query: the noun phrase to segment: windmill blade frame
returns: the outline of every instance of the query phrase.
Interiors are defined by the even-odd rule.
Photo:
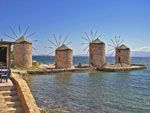
[[[113,48],[114,49],[110,49],[107,51],[113,51],[115,49]]]
[[[117,48],[118,46],[118,39],[115,35],[115,41]]]
[[[96,38],[100,38],[102,36],[100,35]]]
[[[21,35],[21,28],[19,24],[18,27],[20,35]]]
[[[56,47],[58,46],[56,45],[54,45],[56,44],[51,41],[50,40],[49,38],[48,41]]]
[[[97,34],[97,30],[94,35],[94,39],[95,38]]]
[[[88,43],[81,43],[81,45],[86,45],[90,43]]]
[[[112,38],[111,41],[112,42],[114,46],[116,46]]]
[[[9,27],[11,31],[17,39],[18,39],[18,38],[17,34],[16,34],[11,26],[9,26]]]
[[[63,43],[63,44],[67,41],[68,37],[68,35],[67,35],[64,40]]]
[[[49,53],[50,56],[52,54],[56,51],[51,51],[53,52]]]
[[[84,32],[86,36],[89,40],[91,43],[91,40],[87,33],[85,32]]]
[[[29,28],[29,26],[27,26],[27,29],[26,27],[24,34],[23,32],[23,36],[25,36]]]
[[[37,42],[39,40],[33,40],[31,41]]]
[[[118,46],[120,42],[120,35],[118,38]]]
[[[91,35],[93,38],[93,31],[91,29]]]
[[[97,37],[97,30],[94,32],[91,30],[89,34],[89,36],[87,32],[84,32],[84,34],[85,36],[81,38],[85,41],[87,42],[81,43],[82,47],[83,45],[87,45],[88,43],[88,45],[94,41],[95,40],[97,40],[95,39],[101,37],[101,35],[100,35]],[[88,46],[84,48],[83,51],[88,50],[86,49],[90,46]]]
[[[83,52],[87,50],[89,46],[88,46],[84,48],[83,51]]]
[[[116,47],[110,44],[107,45],[114,48]]]
[[[35,47],[31,47],[35,50],[37,49]]]
[[[120,46],[122,42],[123,44],[124,40],[123,40],[119,43]]]
[[[71,41],[66,44],[67,45],[68,45],[72,43]]]
[[[82,37],[82,39],[88,42],[90,42],[90,40],[84,37]]]
[[[61,44],[61,34],[59,37],[59,47]]]
[[[35,32],[34,32],[30,34],[25,38],[27,39],[32,36],[35,35]]]
[[[19,24],[18,27],[17,32],[15,32],[13,28],[10,26],[9,27],[9,28],[15,37],[15,39],[13,36],[9,36],[9,35],[5,33],[4,35],[7,37],[8,37],[16,41],[18,39],[22,37],[26,38],[27,39],[35,34],[34,32],[25,37],[24,36],[27,35],[28,29],[29,31],[29,26],[27,26],[24,32],[21,30],[21,26]],[[19,34],[17,34],[18,30],[19,32]],[[23,35],[22,34],[23,32]]]
[[[116,51],[112,51],[109,55],[111,57],[113,57],[113,55],[115,52]]]
[[[64,44],[66,45],[68,45],[72,42],[71,41],[67,43],[66,42],[67,38],[68,40],[68,35],[66,36],[64,40],[63,39],[61,33],[58,38],[54,33],[53,36],[54,40],[52,40],[48,39],[48,41],[51,42],[49,43],[53,45],[46,47],[52,49],[55,51],[58,47],[59,47]],[[54,41],[54,42],[53,43],[53,41]],[[67,44],[65,44],[65,43],[66,43]]]
[[[15,40],[16,40],[16,39],[12,37],[5,33],[4,35],[9,38]]]
[[[58,44],[57,39],[54,33],[53,36],[55,40],[57,46],[59,46],[59,42]]]
[[[107,51],[112,51],[111,56],[114,54],[117,47],[119,47],[121,43],[123,42],[123,40],[122,41],[120,36],[117,37],[117,36],[114,37],[114,40],[113,39],[110,39],[112,44],[108,44],[108,46],[110,46],[112,48]],[[112,45],[113,44],[113,45]]]

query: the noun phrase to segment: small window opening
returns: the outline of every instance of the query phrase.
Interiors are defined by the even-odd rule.
[[[120,64],[120,58],[119,56],[118,61]]]

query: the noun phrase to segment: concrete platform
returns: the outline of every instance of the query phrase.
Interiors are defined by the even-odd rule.
[[[66,72],[81,72],[82,70],[82,72],[86,71],[95,70],[95,68],[72,68],[70,69],[51,69],[37,70],[28,70],[27,73],[30,74],[42,74],[53,73]]]
[[[10,70],[14,73],[23,74],[47,74],[52,73],[67,72],[82,72],[94,70],[97,68],[75,68],[73,67],[69,69],[59,69],[51,68],[47,68],[43,69],[45,68],[39,69],[34,69],[22,70],[12,69]]]
[[[138,64],[132,64],[129,66],[120,66],[112,65],[108,65],[102,68],[97,68],[98,71],[113,72],[126,71],[128,71],[137,70],[149,68],[147,66]]]
[[[136,70],[149,68],[147,66],[138,64],[137,66],[137,64],[133,64],[129,66],[125,65],[124,65],[108,64],[103,67],[98,68],[94,67],[87,67],[75,68],[75,66],[71,67],[73,68],[67,69],[62,69],[48,68],[34,69],[22,70],[12,69],[13,74],[14,73],[23,74],[46,74],[53,73],[68,72],[80,72],[95,71],[99,71],[112,72],[123,71],[127,71]]]

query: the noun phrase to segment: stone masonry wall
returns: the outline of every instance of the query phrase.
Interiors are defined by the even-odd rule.
[[[122,49],[117,49],[116,52],[116,63],[124,63],[130,65],[130,50],[128,49],[124,49],[120,50]]]
[[[100,67],[104,65],[106,61],[105,60],[105,44],[97,43],[90,43],[89,48],[89,61],[92,66],[96,67]]]
[[[55,53],[55,68],[71,68],[72,64],[72,54],[73,56],[72,50],[68,49],[70,50],[56,50]]]
[[[13,84],[14,82],[17,88],[17,91],[20,98],[21,102],[23,106],[24,112],[27,113],[40,113],[40,110],[37,105],[31,92],[26,82],[24,82],[26,81],[22,79],[19,75],[20,74],[16,74],[12,73],[12,77],[11,78],[13,82]]]
[[[32,67],[32,44],[26,43],[17,43],[19,44],[14,44],[13,50],[14,60],[14,64],[17,66],[25,67],[28,68]]]

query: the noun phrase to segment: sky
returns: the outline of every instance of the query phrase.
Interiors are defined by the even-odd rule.
[[[87,52],[82,50],[87,46],[80,45],[86,41],[81,38],[85,36],[84,32],[90,33],[91,30],[96,31],[98,35],[101,35],[100,40],[106,43],[106,49],[108,53],[108,44],[112,44],[111,40],[115,35],[120,36],[124,40],[124,44],[131,48],[132,51],[150,51],[150,0],[0,0],[0,38],[3,38],[3,40],[12,40],[4,35],[6,33],[13,37],[14,37],[9,27],[11,25],[15,32],[19,33],[18,30],[18,25],[20,25],[23,32],[27,26],[31,26],[28,33],[36,32],[34,33],[36,34],[29,38],[33,43],[33,48],[34,46],[33,53],[35,55],[45,55],[50,53],[54,50],[46,47],[53,45],[47,40],[49,39],[54,41],[53,34],[56,34],[57,38],[61,33],[63,40],[68,34],[68,42],[71,41],[69,45],[73,50],[74,55],[81,55]],[[32,40],[39,40],[36,42]]]

